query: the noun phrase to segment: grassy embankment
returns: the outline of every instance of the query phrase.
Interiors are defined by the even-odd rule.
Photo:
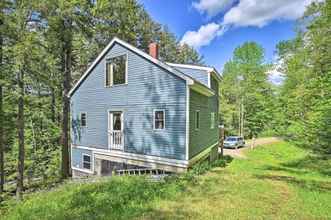
[[[172,178],[164,182],[152,182],[140,177],[135,178],[119,177],[111,180],[107,179],[93,183],[69,183],[49,192],[34,193],[28,196],[24,202],[18,204],[12,201],[6,203],[7,214],[0,215],[6,219],[126,219],[130,218],[143,219],[184,219],[188,218],[195,219],[331,219],[331,158],[319,158],[306,151],[285,142],[279,143],[257,148],[251,151],[246,152],[247,159],[235,159],[226,167],[215,167],[205,173],[206,166],[200,166],[190,173],[178,178]],[[224,164],[220,162],[216,165]]]

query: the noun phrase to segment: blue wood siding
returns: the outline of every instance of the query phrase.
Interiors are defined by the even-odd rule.
[[[92,155],[92,151],[84,149],[82,149],[72,148],[71,162],[72,166],[73,167],[81,169],[85,169],[83,167],[82,160],[83,162],[83,154],[86,154],[91,156],[91,170],[92,168],[93,159]]]
[[[169,158],[181,159],[185,159],[185,139],[186,131],[185,127],[186,95],[186,82],[183,80],[150,62],[142,57],[116,43],[99,63],[72,96],[71,101],[72,127],[72,143],[78,145],[103,149],[108,149],[108,116],[107,112],[110,110],[122,110],[124,113],[124,151]],[[117,85],[110,88],[104,88],[104,82],[105,64],[106,58],[117,56],[117,55],[128,54],[128,76],[127,85]],[[153,109],[165,109],[166,117],[166,126],[165,130],[159,131],[153,131]],[[87,112],[87,127],[80,129],[78,121],[80,112]]]
[[[208,86],[208,72],[204,70],[192,69],[191,68],[175,67],[177,69],[187,75],[191,77],[201,83],[207,86]]]
[[[211,97],[207,97],[196,92],[190,89],[190,125],[189,142],[189,157],[190,159],[205,149],[218,141],[219,137],[219,133],[218,126],[219,122],[218,111],[219,106],[218,87],[218,82],[211,76],[211,88],[215,91],[215,95]],[[199,130],[195,129],[195,123],[196,121],[195,116],[195,112],[198,110],[200,113],[200,126]],[[211,127],[211,113],[215,111],[215,122],[213,130]]]

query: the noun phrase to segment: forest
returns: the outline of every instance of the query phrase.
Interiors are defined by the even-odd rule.
[[[221,88],[221,111],[220,115],[229,133],[234,133],[251,138],[255,136],[280,136],[291,141],[299,146],[311,149],[323,155],[327,155],[331,153],[331,54],[331,0],[319,3],[314,3],[308,7],[303,17],[297,21],[296,38],[278,43],[276,53],[278,61],[274,64],[266,63],[263,48],[255,42],[248,42],[236,48],[232,59],[225,64],[223,72],[223,82]],[[277,86],[268,81],[268,70],[275,68],[283,74],[283,83]]]
[[[111,39],[115,36],[147,52],[149,42],[157,42],[160,46],[160,60],[170,62],[192,64],[204,64],[203,58],[197,50],[179,42],[178,38],[165,26],[154,21],[142,6],[134,0],[113,1],[105,0],[92,1],[64,0],[22,1],[2,0],[0,4],[0,191],[0,201],[16,194],[18,199],[22,199],[23,193],[39,188],[51,186],[70,177],[69,155],[70,103],[67,94],[81,75]],[[312,150],[324,157],[331,154],[331,0],[311,4],[301,19],[297,21],[296,38],[278,43],[276,52],[278,60],[276,65],[265,61],[264,49],[257,42],[247,42],[237,47],[234,51],[232,59],[227,62],[221,72],[223,78],[220,91],[220,118],[228,134],[245,136],[247,139],[262,136],[279,136],[292,142],[298,146]],[[268,80],[268,71],[276,66],[283,75],[283,82],[279,85],[275,85]]]

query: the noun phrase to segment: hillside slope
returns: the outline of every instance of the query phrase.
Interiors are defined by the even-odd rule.
[[[285,142],[269,145],[246,151],[247,159],[235,159],[226,168],[218,167],[214,168],[206,173],[196,177],[196,173],[202,173],[207,168],[202,166],[187,175],[177,178],[172,178],[163,183],[152,182],[140,177],[136,178],[120,178],[106,179],[93,183],[74,183],[66,184],[50,192],[33,194],[22,203],[17,204],[13,202],[7,204],[9,209],[6,215],[0,215],[6,219],[142,219],[277,219],[331,219],[331,158],[320,158],[290,144]]]

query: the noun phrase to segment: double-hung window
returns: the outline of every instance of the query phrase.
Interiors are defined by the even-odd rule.
[[[115,57],[108,59],[107,58],[106,65],[105,86],[108,87],[115,85],[127,84],[127,55],[122,55],[120,56]]]
[[[85,112],[81,112],[80,115],[80,126],[82,127],[86,127],[87,125],[87,113]]]
[[[154,124],[153,126],[155,130],[161,130],[165,129],[165,110],[154,110]]]
[[[89,169],[90,171],[91,167],[91,156],[87,154],[83,154],[82,157],[83,155],[83,162],[82,160],[83,164],[83,168],[85,169]]]

